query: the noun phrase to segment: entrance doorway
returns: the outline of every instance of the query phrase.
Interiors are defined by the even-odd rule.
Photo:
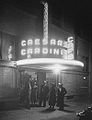
[[[39,97],[41,86],[42,85],[45,80],[46,82],[46,72],[40,72],[36,70],[28,69],[22,69],[24,70],[20,70],[20,94],[22,94],[22,99],[24,99],[23,96],[24,93],[22,92],[24,91],[27,80],[29,81],[29,94],[30,104],[35,104],[33,103],[38,104],[39,102]]]
[[[29,86],[30,84],[29,91],[29,96],[30,104],[33,104],[31,105],[35,104],[39,104],[40,93],[41,87],[44,83],[44,81],[46,81],[49,89],[50,89],[50,88],[52,84],[52,83],[56,85],[56,87],[59,81],[59,76],[57,75],[56,77],[56,74],[51,71],[44,71],[38,70],[40,71],[36,70],[32,70],[30,67],[30,69],[26,69],[26,68],[20,71],[20,82],[21,90],[23,91],[24,88],[25,90],[25,85],[28,78],[29,82]],[[35,98],[35,102],[34,100]]]

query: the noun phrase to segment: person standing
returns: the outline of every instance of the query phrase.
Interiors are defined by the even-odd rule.
[[[31,84],[32,78],[33,77],[29,76],[29,100],[31,103],[31,98],[32,86]]]
[[[46,107],[46,103],[48,94],[49,92],[49,88],[47,84],[47,81],[44,81],[44,84],[41,85],[40,93],[40,97],[39,104],[41,106],[43,102],[43,107]]]
[[[49,91],[49,88],[47,84],[47,81],[44,81],[43,92],[43,107],[46,107],[46,103]]]
[[[64,110],[64,97],[67,93],[66,89],[63,87],[63,84],[59,83],[59,86],[57,92],[57,105],[59,108],[59,110]]]
[[[54,109],[54,107],[56,103],[56,93],[55,84],[52,84],[49,92],[49,103],[50,109]]]
[[[43,88],[44,84],[41,84],[40,88],[39,97],[39,106],[41,107],[43,99]]]
[[[33,91],[33,102],[34,106],[37,101],[37,99],[38,87],[36,82],[34,82]]]
[[[26,108],[30,109],[30,105],[29,94],[29,82],[28,77],[25,83],[24,92],[25,105]]]
[[[33,98],[34,94],[33,91],[34,83],[34,79],[32,77],[31,82],[31,103],[33,106]]]

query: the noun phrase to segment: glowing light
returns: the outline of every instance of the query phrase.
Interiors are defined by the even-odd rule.
[[[86,80],[86,76],[84,76],[83,79]]]
[[[59,49],[54,49],[54,54],[59,55]]]
[[[44,13],[43,26],[43,44],[46,45],[48,44],[48,3],[46,2],[42,2],[42,3],[44,6]]]
[[[55,70],[54,68],[54,73],[57,74],[61,71],[60,70],[56,68]]]
[[[67,41],[65,41],[61,39],[62,40],[58,39],[60,40],[57,39],[57,40],[53,38],[49,40],[47,44],[44,43],[47,41],[42,41],[42,40],[38,38],[34,39],[34,40],[30,38],[31,39],[26,40],[22,40],[21,43],[21,48],[22,46],[20,53],[20,55],[25,56],[25,58],[31,58],[28,56],[35,57],[30,55],[34,55],[39,54],[40,57],[44,57],[44,55],[49,55],[49,57],[52,56],[50,57],[54,57],[58,56],[56,57],[63,59],[67,59],[71,60],[74,59],[74,46],[73,37],[69,37],[68,36]]]
[[[67,55],[68,53],[67,58],[70,59],[74,59],[74,45],[73,41],[74,43],[73,38],[72,36],[70,37],[68,37],[67,43],[68,41],[67,46],[68,50],[67,48]]]
[[[44,66],[44,69],[51,70],[56,74],[57,74],[62,70],[64,70],[68,68],[62,65],[56,64],[54,65],[49,65],[48,67],[48,64],[45,68]]]
[[[63,41],[62,40],[58,40],[57,43],[58,46],[63,46]]]
[[[48,48],[43,48],[42,51],[43,54],[48,54]]]
[[[21,46],[26,46],[26,41],[24,40],[21,41]]]
[[[28,48],[27,51],[27,53],[28,55],[33,53],[33,49]],[[25,52],[26,52],[26,51],[25,50]]]
[[[73,42],[73,38],[74,39],[71,35],[71,37],[68,37],[67,41],[69,42]]]
[[[53,39],[55,38],[50,39],[47,44],[44,43],[47,41],[43,40],[43,41],[40,39],[39,38],[33,39],[32,40],[31,38],[27,40],[22,40],[21,43],[22,48],[23,47],[25,46],[29,47],[27,46],[32,46],[33,44],[36,45],[52,45],[50,46],[54,45],[53,46],[55,45],[59,47],[59,46],[64,47],[69,48],[73,45],[70,43],[74,43],[70,41],[65,41],[61,39],[62,40],[58,39],[60,40],[56,39]],[[67,46],[68,43],[68,47]]]
[[[28,46],[33,45],[33,40],[31,39],[30,38],[27,42],[27,44]]]
[[[40,45],[40,39],[35,39],[35,45]]]
[[[43,55],[46,54],[44,55],[48,54],[59,55],[61,56],[64,55],[64,58],[67,54],[67,51],[64,51],[63,47],[62,49],[52,48],[54,49],[50,48],[50,49],[47,47],[43,47],[41,50],[39,47],[33,48],[32,47],[25,49],[21,49],[20,55],[21,54],[23,56],[30,54],[28,55],[36,54],[40,54],[38,55],[43,54]]]
[[[50,41],[50,45],[56,45],[56,40],[55,39],[51,39]]]
[[[8,59],[11,60],[13,56],[12,53],[12,46],[10,45],[8,49]]]
[[[26,55],[26,50],[24,49],[21,50],[21,55]]]
[[[31,64],[29,65],[34,64],[45,64],[43,65],[47,64],[45,65],[50,64],[58,64],[63,65],[76,66],[84,67],[84,66],[83,62],[75,60],[66,60],[54,58],[37,58],[33,59],[34,58],[31,59],[27,59],[16,61],[17,65],[27,65]]]

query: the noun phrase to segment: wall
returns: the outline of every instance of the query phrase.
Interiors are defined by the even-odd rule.
[[[16,71],[15,73],[16,70],[12,68],[4,67],[0,67],[0,101],[2,101],[3,99],[3,101],[11,98],[14,99],[12,98],[17,98],[18,95],[17,88],[16,73],[15,75]]]
[[[85,74],[78,72],[65,72],[61,73],[61,76],[62,82],[66,88],[68,92],[68,95],[73,95],[77,96],[82,95],[88,96],[88,77],[87,79],[83,79],[83,78],[85,75]]]
[[[11,53],[12,57],[11,55],[11,60],[14,61],[15,59],[15,43],[16,39],[14,35],[8,34],[4,32],[0,31],[0,35],[1,45],[1,59],[5,60],[9,60],[9,56]],[[12,47],[11,49],[10,51],[10,47]]]
[[[82,39],[78,37],[77,36],[76,42],[77,54],[76,59],[83,62],[84,64],[84,65],[83,69],[79,70],[81,69],[78,69],[74,71],[66,71],[62,73],[61,74],[61,78],[64,85],[67,89],[68,90],[68,94],[73,95],[71,94],[76,95],[84,95],[89,97],[89,88],[90,90],[89,86],[90,88],[89,84],[90,80],[89,82],[89,46],[88,48],[89,44],[87,41],[87,40]]]
[[[34,37],[37,33],[39,34],[41,33],[41,29],[37,29],[41,26],[41,23],[39,23],[39,19],[35,16],[34,15],[30,15],[26,13],[11,6],[7,5],[5,7],[4,5],[1,13],[0,11],[0,19],[1,17],[0,22],[0,30],[8,33],[13,35],[22,36],[28,36],[33,35]]]
[[[77,38],[76,40],[77,44],[77,60],[79,60],[83,62],[84,64],[84,70],[82,71],[87,72],[89,72],[89,67],[88,69],[89,65],[89,46],[88,48],[89,44],[87,41],[88,40],[84,40],[78,37]]]

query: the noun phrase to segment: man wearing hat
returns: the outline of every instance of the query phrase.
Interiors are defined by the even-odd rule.
[[[40,98],[39,103],[40,107],[43,102],[43,107],[46,107],[46,102],[49,91],[49,88],[47,84],[47,81],[43,81],[45,82],[41,85],[40,94]]]
[[[64,97],[67,92],[65,88],[64,89],[63,84],[59,83],[58,86],[59,86],[57,92],[57,105],[59,108],[59,110],[64,110]]]

